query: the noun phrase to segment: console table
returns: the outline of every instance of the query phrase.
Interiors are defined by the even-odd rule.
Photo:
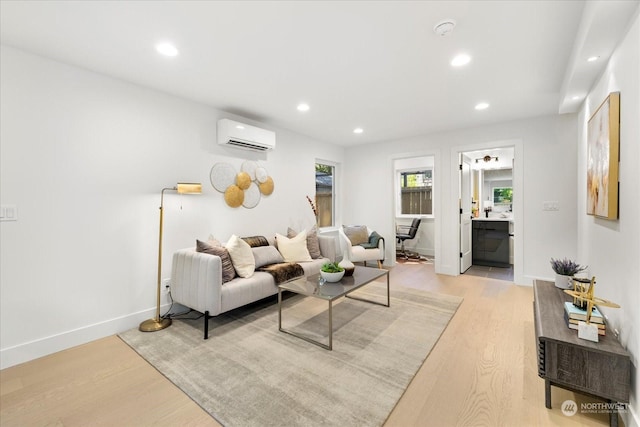
[[[564,302],[573,300],[569,296],[551,282],[539,280],[534,280],[534,301],[533,305],[535,330],[538,347],[538,375],[545,380],[545,406],[551,409],[551,385],[599,397],[611,402],[629,403],[631,356],[620,344],[611,330],[607,330],[606,336],[599,336],[599,342],[592,342],[578,338],[577,331],[568,328],[564,319]],[[610,413],[610,426],[618,426],[618,413],[613,409]]]

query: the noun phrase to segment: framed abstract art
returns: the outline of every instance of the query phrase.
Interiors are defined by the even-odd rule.
[[[619,187],[618,183],[619,163],[620,92],[612,92],[598,108],[588,121],[587,138],[587,214],[606,219],[615,220],[619,218],[618,205],[618,195]]]

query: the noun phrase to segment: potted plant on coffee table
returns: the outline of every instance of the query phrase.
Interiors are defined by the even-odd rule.
[[[571,279],[574,275],[582,271],[586,270],[587,266],[582,266],[572,260],[565,258],[561,260],[552,258],[550,262],[553,270],[556,274],[555,281],[555,286],[562,289],[567,289],[572,286]]]
[[[321,266],[320,273],[321,277],[327,282],[336,282],[340,281],[343,277],[345,273],[345,269],[336,263],[326,263]]]

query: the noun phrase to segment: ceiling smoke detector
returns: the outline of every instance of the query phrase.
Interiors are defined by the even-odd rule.
[[[454,20],[452,20],[448,19],[440,22],[435,25],[434,29],[433,29],[436,34],[440,36],[446,36],[452,32],[455,26],[456,25]]]

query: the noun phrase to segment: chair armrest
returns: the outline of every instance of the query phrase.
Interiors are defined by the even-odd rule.
[[[332,236],[328,236],[318,235],[318,240],[321,254],[332,262],[335,262],[336,258],[336,247],[335,238]]]
[[[220,257],[213,255],[196,252],[193,248],[179,250],[173,254],[171,280],[171,294],[174,301],[185,306],[203,313],[207,310],[212,317],[221,313],[221,300],[222,270]]]
[[[376,232],[377,237],[373,235],[373,231],[369,237],[369,243],[373,245],[374,243],[374,239],[378,239],[377,243],[377,247],[380,249],[382,254],[384,254],[384,238],[381,236]]]
[[[407,225],[399,225],[397,226],[396,227],[396,233],[407,234],[411,230],[411,226]]]

